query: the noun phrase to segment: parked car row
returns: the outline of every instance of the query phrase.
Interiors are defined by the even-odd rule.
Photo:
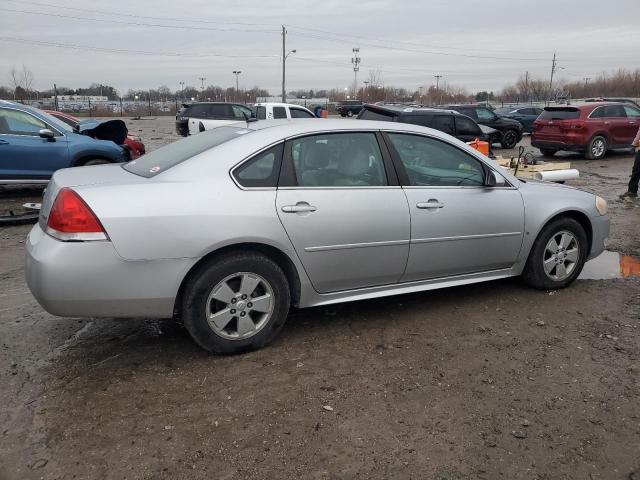
[[[125,123],[121,120],[101,121],[97,120],[80,122],[73,126],[39,109],[13,102],[0,100],[0,184],[14,183],[19,184],[46,184],[55,171],[67,167],[125,162],[132,159],[132,151],[126,143],[128,133]]]

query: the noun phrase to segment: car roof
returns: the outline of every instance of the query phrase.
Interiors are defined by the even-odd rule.
[[[365,104],[364,107],[365,109],[386,111],[390,112],[399,113],[429,113],[440,114],[447,113],[451,114],[460,115],[460,113],[455,111],[444,108],[422,107],[414,107],[398,105],[381,105]]]
[[[276,102],[258,102],[260,103],[255,103],[254,106],[280,106],[293,107],[297,107],[305,109],[307,108],[302,105],[286,103]]]

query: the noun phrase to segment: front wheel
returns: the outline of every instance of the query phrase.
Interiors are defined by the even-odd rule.
[[[574,219],[567,217],[563,217],[554,220],[542,229],[532,248],[523,273],[523,279],[529,286],[539,289],[556,289],[566,287],[576,279],[582,270],[588,253],[588,240],[583,227]]]
[[[353,117],[353,113],[352,111],[348,111],[347,114],[348,117]]]
[[[112,163],[107,160],[103,159],[91,159],[82,163],[83,166],[89,166],[107,164]]]
[[[503,134],[501,141],[502,148],[507,149],[511,149],[515,147],[518,142],[518,133],[514,130],[506,130]]]
[[[607,148],[607,142],[606,138],[600,135],[596,135],[596,136],[592,138],[587,147],[585,153],[586,159],[598,160],[604,158],[606,154]]]
[[[209,352],[219,354],[231,354],[264,347],[274,339],[285,323],[290,305],[290,291],[286,275],[276,263],[266,256],[251,252],[240,252],[216,259],[198,269],[186,284],[182,307],[182,318],[185,326],[197,344]]]

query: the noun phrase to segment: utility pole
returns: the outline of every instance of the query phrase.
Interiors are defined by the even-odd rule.
[[[55,83],[54,84],[54,107],[57,112],[58,110],[58,98],[57,87]]]
[[[286,102],[285,79],[286,79],[285,74],[285,70],[286,60],[289,55],[297,53],[295,49],[294,49],[286,53],[286,35],[287,33],[284,25],[282,25],[282,102],[284,103]]]
[[[528,83],[529,73],[527,70],[525,73],[525,103],[528,99],[529,101],[528,87]]]
[[[554,52],[552,63],[552,64],[549,87],[549,94],[548,96],[549,100],[552,93],[552,86],[553,78],[556,68],[556,53]],[[547,104],[549,103],[548,101]]]
[[[181,100],[184,101],[184,89],[185,83],[184,81],[180,81],[179,83],[181,87]]]
[[[354,90],[353,95],[355,99],[357,96],[357,76],[359,69],[359,65],[361,61],[361,59],[359,56],[359,47],[353,47],[352,51],[354,55],[351,60],[352,60],[354,75]]]
[[[434,77],[436,80],[436,93],[437,93],[439,98],[438,103],[439,104],[441,104],[441,96],[439,90],[439,79],[443,77],[443,75],[439,74],[434,75]]]
[[[199,79],[201,82],[201,101],[202,101],[204,89],[204,82],[206,81],[206,77],[199,77]]]
[[[585,91],[584,93],[586,97],[586,92],[588,85],[588,84],[591,79],[590,77],[584,77],[585,84],[584,85]]]
[[[286,52],[286,30],[284,25],[282,25],[282,103],[286,103],[285,80],[285,65],[287,56],[285,52]]]
[[[238,70],[239,71],[233,71],[233,73],[236,77],[236,101],[239,101],[239,76],[242,72]]]

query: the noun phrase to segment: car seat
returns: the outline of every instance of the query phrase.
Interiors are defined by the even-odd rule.
[[[300,181],[301,186],[331,186],[333,183],[333,176],[326,170],[330,162],[328,145],[325,143],[311,143],[306,153],[303,158],[303,171],[300,177]]]

